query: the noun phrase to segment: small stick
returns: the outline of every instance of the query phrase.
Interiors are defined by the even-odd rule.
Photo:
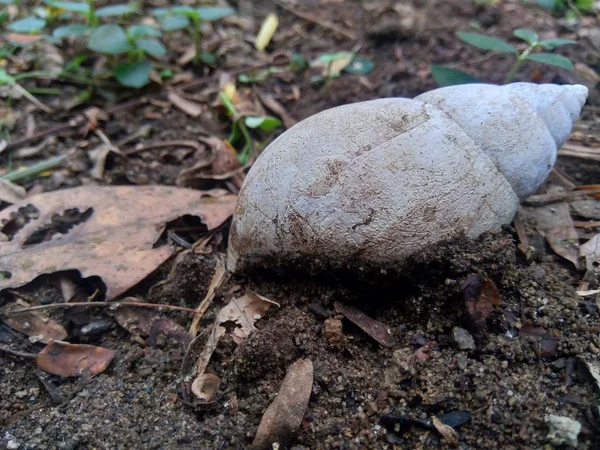
[[[7,316],[25,312],[49,309],[63,308],[80,307],[108,306],[111,307],[130,306],[152,308],[162,308],[170,310],[174,310],[187,312],[195,314],[197,311],[195,309],[165,304],[160,304],[141,302],[123,301],[121,302],[84,302],[62,303],[55,303],[24,308],[8,311],[0,312],[0,316]]]
[[[563,193],[555,194],[545,194],[535,195],[528,198],[522,203],[532,206],[537,206],[544,205],[550,203],[573,200],[581,197],[590,196],[594,194],[600,194],[600,189],[593,190],[589,190],[571,191]]]
[[[145,151],[157,149],[161,148],[178,147],[187,147],[192,148],[195,150],[201,150],[202,148],[198,142],[190,140],[176,140],[172,141],[168,141],[155,143],[140,147],[133,148],[127,150],[123,153],[128,156],[137,153]]]
[[[0,346],[0,351],[10,354],[14,356],[25,358],[30,358],[35,359],[37,356],[37,354],[18,351],[7,348],[3,346]]]
[[[351,40],[356,41],[357,37],[352,33],[345,30],[331,23],[321,21],[317,18],[311,15],[304,13],[298,11],[284,4],[278,0],[271,0],[272,2],[286,10],[291,13],[303,19],[316,24],[322,27],[333,31]]]

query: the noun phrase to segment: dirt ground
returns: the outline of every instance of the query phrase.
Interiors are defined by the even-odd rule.
[[[596,276],[577,269],[554,253],[542,239],[532,239],[533,254],[523,255],[514,226],[507,226],[502,232],[484,236],[476,242],[456,242],[437,249],[395,278],[360,279],[341,273],[316,276],[268,271],[235,276],[218,289],[215,300],[201,321],[201,330],[209,330],[218,310],[235,295],[250,289],[280,304],[255,323],[258,329],[238,345],[226,334],[211,357],[209,370],[222,380],[213,403],[202,407],[185,404],[181,394],[181,370],[186,347],[163,336],[147,347],[115,323],[112,310],[54,311],[50,316],[67,327],[71,342],[90,343],[118,351],[107,371],[90,379],[66,379],[40,374],[32,361],[0,352],[0,447],[24,449],[242,449],[250,446],[263,413],[275,397],[288,367],[299,358],[309,358],[314,364],[314,381],[307,411],[290,449],[366,449],[449,448],[448,442],[435,431],[390,416],[420,420],[458,411],[468,411],[471,419],[457,428],[459,449],[552,449],[545,417],[551,415],[567,416],[581,423],[578,449],[600,449],[599,391],[582,364],[582,359],[598,361],[600,353],[600,308],[595,298],[575,295],[585,275],[590,290],[599,288]],[[294,119],[301,120],[321,110],[345,103],[388,96],[412,96],[436,87],[428,69],[430,63],[446,63],[490,82],[501,82],[510,67],[510,61],[461,44],[453,34],[477,20],[484,32],[509,39],[513,29],[526,27],[546,37],[574,37],[580,32],[560,17],[517,1],[500,1],[498,5],[459,0],[368,1],[316,0],[297,2],[295,8],[356,34],[356,40],[304,19],[269,1],[232,1],[245,20],[222,23],[228,50],[221,55],[223,69],[234,71],[257,62],[250,40],[266,14],[275,10],[282,22],[271,46],[277,50],[301,53],[311,60],[323,52],[350,50],[359,41],[359,54],[374,61],[374,69],[366,76],[345,75],[333,81],[326,93],[310,82],[309,72],[273,76],[253,88],[260,93],[272,93]],[[172,157],[156,149],[124,158],[110,158],[101,182],[89,176],[93,163],[85,151],[97,137],[82,138],[76,129],[54,137],[37,156],[41,159],[74,150],[67,169],[56,171],[43,181],[33,180],[28,187],[47,191],[85,184],[175,184],[179,171],[194,164],[193,156]],[[149,134],[134,141],[145,144],[176,139],[195,139],[200,132],[226,137],[226,125],[209,111],[195,119],[159,100],[115,113],[101,128],[116,143],[146,126]],[[211,254],[189,253],[179,260],[173,277],[167,279],[173,258],[128,294],[155,302],[195,308],[204,296],[213,275],[215,258],[226,249],[227,228]],[[475,323],[465,306],[465,280],[474,274],[487,277],[498,287],[500,302],[484,325]],[[389,326],[395,345],[385,348],[335,311],[334,302],[349,304]],[[598,163],[561,157],[557,166],[579,184],[600,184]],[[518,79],[562,83],[582,82],[579,74],[527,63]],[[600,141],[600,132],[595,120],[600,98],[592,85],[588,105],[576,130],[588,142]],[[41,304],[62,298],[54,277],[48,275],[18,291]],[[41,348],[1,323],[0,343],[16,350],[35,353]],[[560,52],[577,62],[599,68],[599,53],[590,42]],[[474,338],[474,349],[460,351],[451,338],[453,327],[466,328]],[[200,99],[214,98],[219,76],[197,73],[209,80],[190,94]],[[64,123],[74,112],[65,112],[51,118],[35,113],[37,129]],[[96,97],[94,103],[105,110],[132,99]],[[179,312],[161,313],[188,328],[190,315]],[[343,333],[332,334],[326,329],[331,319],[343,321]],[[235,191],[235,183],[210,180],[201,187],[223,187]],[[105,325],[96,333],[82,334],[82,326],[99,321]],[[0,305],[13,300],[11,295],[3,292]],[[26,133],[23,127],[13,131],[15,139]],[[597,19],[590,17],[588,26],[598,27]],[[157,88],[148,87],[144,94],[152,95]],[[149,288],[167,278],[159,288]],[[226,39],[237,30],[236,39]]]

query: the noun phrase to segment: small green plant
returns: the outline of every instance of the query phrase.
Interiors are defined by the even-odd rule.
[[[241,164],[247,163],[253,150],[253,142],[250,135],[249,129],[257,129],[268,132],[275,130],[281,126],[281,121],[275,117],[269,116],[241,116],[237,109],[229,97],[225,92],[220,92],[220,99],[232,121],[232,130],[228,140],[233,146],[241,141],[241,149],[238,155],[238,159]]]
[[[592,11],[594,0],[526,0],[526,3],[530,3],[535,2],[535,4],[545,9],[555,11],[562,14],[567,13],[568,16],[578,16],[584,13],[588,13]]]
[[[185,29],[190,36],[193,42],[195,50],[194,63],[203,62],[207,64],[213,64],[215,60],[214,56],[202,50],[202,22],[216,21],[233,14],[235,12],[232,8],[226,7],[202,7],[176,6],[171,8],[158,8],[153,10],[153,14],[159,21],[164,31],[172,31]]]
[[[9,86],[16,92],[27,99],[38,107],[46,112],[50,112],[50,110],[28,91],[17,82],[22,79],[36,77],[36,76],[45,75],[45,74],[37,72],[26,72],[15,75],[11,75],[7,73],[5,69],[0,69],[0,86]]]
[[[323,67],[321,75],[316,75],[311,77],[311,82],[316,83],[323,83],[323,90],[327,90],[333,79],[338,78],[342,72],[358,75],[363,75],[369,73],[374,66],[373,62],[367,59],[356,56],[356,51],[350,52],[341,52],[321,54],[313,64],[313,67]]]
[[[513,35],[528,44],[522,51],[503,40],[477,33],[463,32],[456,32],[457,37],[464,42],[481,49],[501,53],[510,54],[515,57],[515,63],[506,77],[504,83],[511,83],[525,61],[533,61],[566,69],[573,70],[573,65],[569,59],[557,54],[537,51],[541,49],[553,50],[560,46],[577,43],[569,39],[550,39],[540,41],[538,35],[534,31],[525,29],[518,29],[513,32]],[[431,65],[431,72],[435,80],[442,86],[478,82],[473,76],[462,71],[438,65]]]

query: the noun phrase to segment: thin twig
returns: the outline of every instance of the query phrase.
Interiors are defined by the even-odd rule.
[[[144,146],[134,148],[124,151],[124,154],[128,156],[137,153],[145,151],[157,149],[161,148],[180,147],[188,147],[198,151],[203,150],[201,146],[197,141],[187,140],[175,140],[173,141],[168,141],[155,143]]]
[[[544,205],[550,203],[573,200],[582,197],[591,196],[595,194],[600,194],[600,189],[593,190],[589,190],[571,191],[562,193],[552,194],[545,194],[535,195],[530,197],[526,199],[523,203],[527,205],[534,206]]]
[[[54,303],[12,310],[10,311],[4,311],[0,312],[0,317],[14,315],[20,313],[39,310],[63,308],[80,307],[93,307],[100,306],[107,307],[105,306],[114,307],[129,306],[151,308],[162,308],[170,310],[174,310],[187,312],[195,314],[197,311],[195,309],[165,304],[160,304],[141,302],[123,301],[121,302],[84,302],[62,303]]]
[[[3,346],[0,346],[0,351],[10,354],[14,356],[25,358],[29,358],[33,359],[37,358],[37,354],[18,351],[7,348]]]
[[[357,39],[355,34],[345,30],[338,26],[329,22],[322,21],[314,16],[298,11],[286,5],[278,0],[271,0],[272,2],[286,10],[291,13],[303,19],[316,24],[322,27],[333,31],[351,40],[356,41]]]

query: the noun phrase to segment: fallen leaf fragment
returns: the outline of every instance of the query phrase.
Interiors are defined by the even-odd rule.
[[[279,23],[279,19],[277,15],[273,13],[269,13],[263,22],[256,38],[255,45],[256,49],[260,51],[264,51],[270,42],[274,34],[278,27]]]
[[[593,379],[596,384],[597,389],[600,390],[600,362],[596,361],[589,361],[581,357],[577,358],[586,369],[591,378]]]
[[[54,340],[64,340],[68,334],[65,328],[54,320],[48,318],[40,311],[27,311],[8,316],[2,317],[2,313],[17,309],[27,308],[31,305],[21,299],[15,302],[7,305],[0,309],[0,316],[3,322],[13,329],[26,335],[37,342],[48,343]]]
[[[356,308],[336,301],[334,304],[335,311],[343,315],[353,323],[383,346],[392,347],[395,343],[389,327],[383,323],[372,318]]]
[[[204,313],[211,303],[214,298],[216,289],[223,285],[227,278],[228,273],[222,261],[219,259],[216,263],[216,268],[208,288],[206,295],[197,308],[197,312],[194,316],[188,333],[192,336],[196,336],[200,321]]]
[[[213,374],[204,374],[197,377],[192,384],[191,389],[198,399],[204,402],[210,402],[217,391],[220,383],[220,378]]]
[[[450,426],[441,422],[436,416],[432,416],[432,423],[435,428],[438,432],[447,442],[451,447],[455,447],[458,443],[458,433]]]
[[[300,359],[290,366],[276,397],[264,413],[251,446],[252,450],[270,449],[276,443],[283,448],[293,438],[301,424],[304,415],[307,408],[312,390],[313,378],[313,365],[310,359]]]
[[[555,355],[557,350],[560,339],[558,336],[554,336],[549,333],[542,327],[534,327],[531,322],[524,323],[519,330],[519,335],[533,337],[537,338],[540,345],[540,353],[542,357],[551,357]]]
[[[0,212],[0,232],[4,232],[7,226],[23,216],[23,211],[33,210],[36,214],[30,214],[11,240],[0,247],[0,272],[9,272],[10,278],[0,279],[0,290],[24,285],[40,275],[67,270],[78,270],[83,277],[99,276],[106,286],[106,296],[109,300],[121,294],[142,280],[173,254],[175,248],[167,245],[154,247],[167,223],[185,215],[199,216],[208,231],[217,228],[231,216],[236,202],[236,196],[222,190],[202,191],[166,186],[85,186],[35,195]]]
[[[129,306],[124,306],[117,309],[114,314],[114,318],[120,326],[132,334],[146,337],[150,335],[153,322],[158,319],[156,312],[151,310]],[[139,299],[132,297],[125,297],[123,301],[139,301]]]
[[[259,93],[258,95],[260,100],[266,108],[270,110],[276,114],[281,118],[286,129],[288,129],[295,125],[298,122],[293,118],[291,116],[283,106],[283,105],[276,100],[273,95],[269,94],[263,94]]]
[[[463,292],[465,307],[470,320],[476,329],[480,330],[484,328],[487,320],[493,311],[500,303],[500,294],[497,288],[491,279],[483,275],[471,274],[467,278],[463,283],[461,287]]]
[[[220,339],[227,331],[223,324],[227,322],[233,322],[239,326],[234,329],[232,339],[238,344],[252,332],[255,328],[254,323],[262,317],[271,306],[278,306],[280,305],[251,291],[240,298],[234,298],[224,307],[218,313],[204,348],[197,361],[196,370],[196,374],[200,375],[204,374],[211,356],[217,346]]]
[[[586,269],[590,271],[595,271],[599,270],[600,258],[600,234],[597,234],[584,244],[580,246],[580,255],[585,258],[586,265]]]
[[[186,114],[192,117],[198,117],[203,111],[203,107],[199,104],[186,99],[182,97],[173,91],[169,91],[167,95],[168,100],[177,108]]]
[[[10,181],[6,180],[0,178],[0,201],[13,204],[18,202],[24,199],[26,195],[26,191],[23,187],[16,184]]]
[[[533,222],[539,233],[543,235],[550,246],[555,253],[571,262],[577,268],[579,268],[579,251],[578,236],[571,217],[568,204],[565,202],[560,202],[537,206],[525,206],[521,208],[523,215]]]
[[[147,346],[153,347],[157,345],[158,338],[160,335],[164,335],[168,338],[173,338],[184,350],[188,346],[192,339],[192,337],[183,326],[167,318],[160,318],[152,323],[149,335],[146,341]]]
[[[217,318],[220,324],[228,322],[234,322],[238,326],[233,332],[233,340],[238,344],[252,332],[255,328],[254,323],[261,318],[262,318],[271,306],[275,306],[279,307],[278,303],[272,301],[251,291],[239,298],[234,298],[223,308],[219,312]]]
[[[38,355],[36,359],[36,363],[39,368],[45,372],[63,377],[76,377],[88,372],[90,376],[94,376],[104,372],[114,357],[116,352],[113,350],[95,346],[82,344],[72,344],[64,342],[54,341],[47,345]]]

